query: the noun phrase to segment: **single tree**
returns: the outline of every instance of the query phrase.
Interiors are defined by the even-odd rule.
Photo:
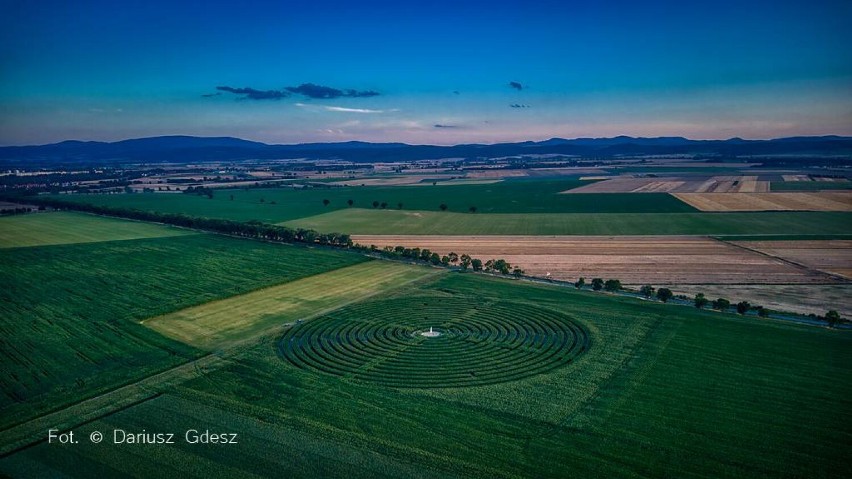
[[[649,298],[653,297],[654,293],[655,293],[655,289],[652,285],[646,284],[647,285],[643,285],[640,289],[640,292],[644,297]]]
[[[516,266],[515,266],[512,272],[513,276],[515,276],[517,279],[525,274],[524,270]]]
[[[471,262],[472,267],[474,271],[481,271],[483,268],[483,264],[481,260],[477,258],[473,258]]]
[[[445,203],[441,203],[439,206],[439,208],[441,211],[445,211],[449,208],[448,207]]]
[[[377,201],[373,201],[372,204],[373,208],[377,208],[378,207],[380,203]]]
[[[469,209],[470,213],[476,213],[477,209],[477,207],[475,206],[470,206]]]
[[[755,308],[759,317],[764,318],[768,317],[769,315],[769,310],[766,308],[762,306],[756,306]]]
[[[743,315],[747,313],[751,307],[750,303],[746,301],[742,301],[738,303],[737,302],[736,309],[737,313]]]
[[[437,265],[441,263],[441,257],[437,254],[439,253],[432,253],[429,258],[429,260],[433,265]]]
[[[616,292],[622,289],[622,286],[619,280],[615,279],[611,279],[606,281],[604,285],[604,290],[612,292]]]
[[[451,263],[456,264],[459,260],[459,255],[454,252],[450,252],[448,255],[449,259]]]
[[[472,261],[472,259],[469,255],[465,254],[462,254],[460,258],[461,263],[460,264],[463,270],[467,270],[471,265]]]
[[[659,300],[665,303],[666,302],[673,297],[673,294],[671,290],[667,288],[661,288],[657,290],[657,294],[656,295]]]
[[[826,313],[825,318],[829,325],[832,329],[839,321],[840,323],[841,318],[839,314],[836,310],[831,310]]]
[[[386,209],[388,205],[388,203],[386,202],[382,202],[380,205],[380,206],[382,209]]]
[[[348,207],[349,206],[353,206],[354,202],[354,200],[351,199],[347,200]]]
[[[705,296],[703,293],[699,293],[695,295],[694,302],[694,306],[699,309],[701,309],[705,307],[709,302],[709,301]]]
[[[262,196],[259,201],[260,203],[264,203],[265,201],[265,200]]]
[[[322,202],[324,206],[328,206],[330,204],[330,200],[326,199],[323,199]]]
[[[722,311],[726,311],[730,306],[730,302],[726,299],[722,298],[717,298],[719,299],[714,300],[712,304],[712,308],[716,310]]]
[[[581,289],[583,288],[585,284],[585,280],[584,277],[581,277],[574,283],[574,287],[577,289]]]
[[[449,266],[450,262],[450,259],[448,255],[445,255],[441,257],[441,261],[442,265],[447,266]]]
[[[398,202],[397,205],[398,209],[403,209],[403,204],[402,202]]]
[[[234,200],[234,196],[232,195],[231,194],[229,198],[232,202]]]
[[[603,288],[604,282],[605,281],[601,278],[593,278],[592,283],[592,289],[595,291],[599,291]]]

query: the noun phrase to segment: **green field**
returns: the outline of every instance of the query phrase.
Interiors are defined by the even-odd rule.
[[[694,208],[670,195],[649,193],[640,195],[620,194],[559,194],[560,192],[581,186],[590,182],[562,179],[468,185],[378,187],[374,186],[295,189],[291,188],[234,190],[215,190],[213,198],[184,194],[65,195],[61,199],[108,206],[229,219],[241,221],[256,220],[275,223],[349,208],[347,201],[351,199],[355,207],[371,208],[374,201],[387,203],[387,208],[397,210],[401,202],[404,210],[438,211],[441,204],[446,204],[449,211],[468,212],[471,206],[476,206],[479,213],[565,213],[580,212],[603,213],[678,212],[696,212]],[[323,204],[324,198],[330,200],[328,207]]]
[[[183,477],[272,476],[297,477],[772,477],[841,477],[849,470],[852,453],[852,336],[847,332],[754,319],[611,296],[465,274],[441,274],[429,283],[420,283],[331,312],[238,354],[224,367],[151,396],[149,400],[74,428],[83,437],[96,430],[179,432],[176,445],[40,444],[0,460],[0,472],[15,476],[144,476],[168,474]],[[406,334],[427,324],[419,314],[438,315],[434,321],[496,328],[492,335],[452,348],[441,342],[431,346],[438,362],[478,373],[483,365],[468,359],[472,351],[487,351],[487,356],[509,358],[524,352],[546,358],[548,350],[512,339],[523,333],[537,341],[540,336],[531,325],[578,324],[590,337],[590,347],[567,364],[496,384],[477,386],[474,374],[452,388],[422,388],[417,383],[438,374],[430,354],[419,354],[415,346],[402,357],[367,339],[374,324],[390,325],[378,333],[394,343],[420,344]],[[327,332],[324,340],[301,342],[317,364],[295,365],[280,348],[298,336],[300,328],[313,326]],[[182,443],[187,428],[239,433],[239,445],[205,445]],[[392,370],[400,364],[409,364],[405,387],[387,387],[370,375]],[[356,369],[352,374],[321,367],[336,362]],[[349,342],[331,343],[332,338],[351,338]],[[374,362],[347,361],[361,356]],[[374,319],[385,314],[390,322]]]
[[[810,191],[833,190],[845,190],[852,189],[852,182],[848,181],[833,182],[817,181],[795,181],[791,182],[771,182],[770,187],[771,191]]]
[[[852,233],[852,213],[838,212],[687,213],[605,214],[480,214],[440,212],[382,211],[354,208],[282,223],[286,226],[312,228],[321,231],[343,231],[349,234],[422,234],[445,235],[720,235],[815,234],[832,235]]]
[[[8,248],[77,243],[83,243],[177,236],[196,233],[178,228],[70,212],[53,212],[5,217],[0,218],[0,248]]]
[[[0,399],[1,427],[149,374],[195,357],[199,351],[164,337],[137,323],[141,320],[191,306],[363,262],[367,258],[341,252],[236,239],[220,236],[195,234],[186,236],[79,244],[0,249],[0,332],[1,395]],[[62,215],[43,214],[45,218],[67,218]],[[74,214],[82,221],[90,217]]]
[[[335,309],[378,293],[435,274],[438,270],[378,261],[370,261],[312,276],[244,294],[202,304],[146,320],[143,324],[169,337],[200,348],[210,349],[255,336],[277,325],[304,319],[330,309]]]

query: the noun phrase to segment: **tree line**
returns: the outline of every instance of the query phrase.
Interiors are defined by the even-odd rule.
[[[692,298],[682,295],[677,296],[668,288],[654,288],[650,283],[639,287],[638,293],[644,297],[650,299],[654,298],[664,303],[675,297],[687,301],[691,301],[695,308],[702,309],[709,307],[717,311],[726,312],[732,307],[732,302],[725,298],[709,299],[702,293],[698,293]],[[744,315],[751,311],[755,312],[761,318],[769,317],[771,311],[763,306],[757,305],[752,305],[747,301],[741,301],[733,306],[738,314]],[[611,292],[617,292],[624,289],[618,279],[610,279],[605,281],[601,278],[593,278],[591,284],[592,290],[597,291],[605,290]],[[832,327],[846,320],[842,318],[836,310],[830,310],[823,316],[818,316],[814,314],[808,315],[813,319],[818,319],[826,321]],[[586,283],[585,278],[581,277],[574,284],[575,289],[582,289]]]

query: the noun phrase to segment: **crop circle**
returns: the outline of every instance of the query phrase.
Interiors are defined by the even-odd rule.
[[[294,326],[277,343],[280,356],[297,367],[355,380],[402,388],[432,388],[476,386],[517,380],[550,371],[567,364],[590,347],[586,329],[565,314],[527,304],[511,302],[479,302],[475,298],[457,297],[410,297],[360,303]]]

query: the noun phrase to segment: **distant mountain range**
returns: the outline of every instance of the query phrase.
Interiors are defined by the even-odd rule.
[[[621,156],[691,154],[731,158],[753,156],[826,156],[835,155],[852,157],[852,137],[831,136],[782,138],[770,140],[746,140],[739,138],[724,140],[692,140],[681,137],[637,138],[626,136],[607,138],[583,138],[571,139],[553,138],[545,141],[491,144],[467,144],[451,146],[411,145],[400,143],[371,143],[355,141],[340,143],[312,143],[288,145],[274,145],[228,137],[163,136],[111,142],[88,142],[71,140],[48,145],[0,147],[0,162],[8,164],[24,164],[31,165],[65,163],[93,164],[222,161],[235,161],[255,159],[336,159],[357,162],[374,162],[452,158],[492,158],[509,156],[555,154],[605,158]]]

